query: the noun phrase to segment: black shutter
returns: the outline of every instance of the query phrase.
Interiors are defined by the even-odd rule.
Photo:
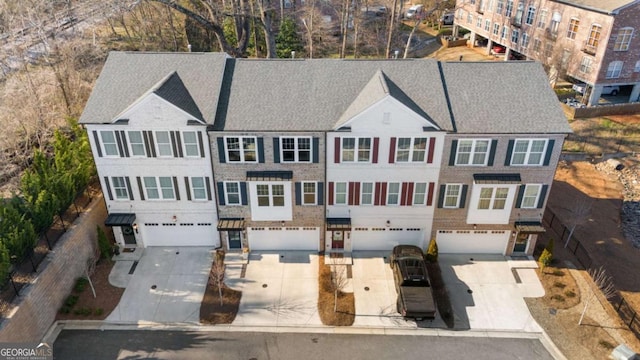
[[[265,162],[264,151],[264,142],[263,138],[259,137],[258,139],[257,137],[257,143],[258,159],[259,163],[263,163]]]
[[[178,184],[177,177],[174,176],[173,179],[174,189],[176,197],[176,200],[180,200],[180,196]]]
[[[143,131],[142,133],[144,141],[144,144],[146,152],[147,157],[153,157],[151,150],[150,140],[149,140],[147,131]]]
[[[210,179],[209,177],[205,177],[205,182],[207,194],[207,198],[210,202],[212,199],[212,194],[211,190]]]
[[[124,156],[126,157],[130,157],[129,151],[127,143],[125,131],[120,131],[122,143],[124,151]]]
[[[181,135],[179,131],[176,131],[175,134],[176,142],[176,146],[178,151],[178,155],[176,156],[183,157],[184,157]]]
[[[319,163],[319,138],[317,137],[313,137],[312,140],[312,162],[315,163]]]
[[[219,157],[219,162],[221,163],[225,163],[225,155],[224,142],[224,138],[222,137],[218,137],[217,140],[218,153]]]
[[[225,201],[224,184],[223,182],[217,182],[218,196],[220,206],[221,205],[225,205],[226,203]]]
[[[124,157],[124,151],[122,142],[121,135],[119,131],[114,131],[117,145],[118,151],[118,153],[120,157]]]
[[[93,136],[95,141],[97,153],[98,153],[98,157],[102,157],[103,156],[98,134],[97,131],[93,131]]]
[[[320,205],[324,205],[324,183],[322,182],[318,182],[317,185],[317,204]]]
[[[132,189],[130,179],[129,177],[125,177],[126,185],[127,186],[127,190],[129,197],[130,200],[134,200],[133,192]]]
[[[440,188],[438,198],[438,202],[437,207],[439,208],[443,208],[445,195],[446,187],[446,185],[442,184],[444,185],[440,185]]]
[[[144,193],[144,189],[142,183],[142,181],[140,177],[136,177],[137,182],[139,190],[141,200],[145,200]]]
[[[190,185],[189,183],[189,179],[188,177],[184,177],[185,189],[186,187],[187,198],[189,201],[192,200],[191,193]]]
[[[498,140],[493,139],[490,143],[490,149],[489,153],[488,166],[493,166],[494,164],[495,155],[498,141]]]
[[[515,140],[509,140],[508,144],[507,151],[505,159],[504,166],[510,166],[511,159],[514,146]]]
[[[468,185],[463,185],[462,188],[460,199],[460,203],[459,208],[463,208],[465,207]]]
[[[172,131],[170,131],[170,140],[174,157],[179,157],[179,153],[177,149],[176,136],[176,132]]]
[[[202,136],[202,134],[199,130],[195,133],[197,134],[199,147],[200,153],[200,157],[204,158],[205,156],[204,148],[204,144]],[[209,200],[211,200],[210,198]]]
[[[449,166],[453,166],[455,165],[455,161],[457,149],[458,141],[456,140],[452,140],[451,147],[449,162]]]
[[[147,135],[149,140],[149,144],[151,151],[152,157],[157,157],[155,146],[154,142],[153,133],[152,131],[147,131]]]
[[[515,208],[521,208],[523,197],[525,191],[526,185],[520,185],[518,191]]]
[[[302,202],[301,195],[302,197],[301,183],[299,182],[295,182],[295,204],[297,205],[301,205],[302,203]]]
[[[280,163],[280,140],[278,137],[274,137],[273,140],[273,145],[274,159],[274,163]]]
[[[543,185],[540,192],[538,201],[537,208],[542,208],[544,204],[549,185]]]
[[[105,176],[104,179],[105,184],[107,192],[107,193],[109,200],[113,200],[113,197],[110,185],[109,178]]]
[[[555,142],[555,140],[551,139],[548,142],[547,149],[544,160],[543,164],[544,166],[548,166],[549,165]]]
[[[248,204],[247,191],[247,186],[246,182],[240,182],[241,201],[242,205],[246,205]]]

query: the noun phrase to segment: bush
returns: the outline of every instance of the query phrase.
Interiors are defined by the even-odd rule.
[[[553,286],[558,288],[563,289],[566,287],[566,284],[565,284],[561,282],[555,281],[557,282],[554,282]]]
[[[433,263],[436,263],[438,259],[438,247],[435,239],[431,239],[431,240],[428,247],[426,255],[426,260]]]
[[[554,243],[553,239],[550,239],[549,242],[543,251],[539,258],[539,262],[543,265],[542,266],[541,270],[545,270],[543,269],[548,266],[552,263],[553,257],[553,251]]]
[[[76,295],[72,295],[68,296],[64,303],[66,307],[72,308],[78,301],[79,297]]]
[[[111,244],[107,238],[105,233],[103,229],[98,225],[96,226],[97,230],[98,245],[100,252],[100,257],[103,259],[109,259],[111,255]]]
[[[66,306],[61,307],[60,312],[60,313],[65,314],[69,314],[71,312],[71,308],[65,305]]]
[[[74,314],[77,315],[88,316],[92,314],[93,312],[91,308],[81,308],[74,310]]]
[[[74,292],[78,293],[82,293],[88,283],[88,281],[86,278],[82,277],[80,278],[78,278],[74,287]]]
[[[103,314],[104,312],[105,311],[101,308],[98,308],[94,310],[94,314],[95,316],[99,316]]]
[[[564,295],[568,298],[572,298],[576,297],[576,293],[570,290],[566,290],[568,291],[565,291]]]
[[[564,302],[565,300],[564,296],[557,294],[550,297],[552,298],[550,299],[558,301],[559,302]]]

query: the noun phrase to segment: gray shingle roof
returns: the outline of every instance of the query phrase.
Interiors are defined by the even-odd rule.
[[[442,62],[443,73],[456,129],[460,133],[571,133],[570,128],[558,102],[557,97],[549,85],[547,77],[540,63],[525,61],[498,62]]]
[[[214,119],[217,102],[225,61],[228,56],[223,53],[152,53],[130,52],[111,52],[95,85],[80,120],[81,124],[102,123],[110,123],[123,111],[152,89],[160,81],[174,72],[178,73],[205,122],[212,124]],[[194,111],[192,106],[188,106],[190,114]],[[183,107],[187,103],[180,102]]]
[[[621,8],[638,1],[639,0],[557,0],[557,2],[566,4],[582,8],[608,13],[612,13]]]
[[[169,102],[200,120],[204,121],[203,117],[198,107],[195,103],[188,90],[185,86],[177,72],[173,72],[154,92],[154,93]]]

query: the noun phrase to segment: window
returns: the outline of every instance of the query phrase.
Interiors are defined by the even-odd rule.
[[[311,137],[280,137],[281,145],[281,156],[282,162],[311,162]]]
[[[203,177],[192,177],[191,179],[191,183],[192,199],[195,200],[206,200],[208,199],[205,182],[205,178]]]
[[[459,140],[458,143],[456,155],[455,165],[485,165],[487,164],[490,140]]]
[[[239,182],[224,182],[225,203],[228,205],[240,205],[241,203],[240,186]]]
[[[480,210],[501,210],[505,208],[506,200],[508,196],[509,192],[509,188],[503,187],[482,187],[480,190],[480,195],[477,208]]]
[[[501,37],[502,39],[506,39],[507,37],[509,28],[507,26],[503,26],[501,33]]]
[[[487,19],[488,20],[485,20],[484,30],[488,32],[490,31],[491,21]]]
[[[388,183],[387,198],[387,205],[399,205],[400,191],[400,183]]]
[[[316,205],[317,201],[316,200],[316,193],[317,183],[315,182],[302,182],[302,204],[305,205]]]
[[[374,187],[373,183],[369,182],[365,182],[361,184],[361,193],[360,204],[363,205],[373,205],[373,191]]]
[[[541,44],[541,40],[537,38],[535,38],[533,44],[533,49],[536,53],[540,51]]]
[[[504,6],[504,0],[497,0],[496,8],[496,12],[497,14],[501,14],[503,10]]]
[[[470,12],[467,16],[467,22],[468,24],[472,24],[473,22],[473,16]]]
[[[634,68],[634,72],[640,72],[640,60],[638,61],[637,61]]]
[[[579,28],[579,20],[575,18],[572,18],[570,21],[567,33],[567,38],[571,39],[575,39],[577,33]]]
[[[511,165],[540,165],[543,163],[544,155],[547,145],[547,139],[519,139],[515,141],[511,161]]]
[[[540,193],[541,185],[537,184],[528,184],[525,188],[523,195],[521,204],[521,208],[536,208],[538,203],[538,198]]]
[[[519,35],[519,31],[517,29],[513,29],[512,32],[511,37],[511,41],[513,44],[517,44],[518,43]]]
[[[447,184],[445,188],[445,193],[443,207],[446,208],[457,208],[459,207],[462,184]]]
[[[622,70],[623,62],[621,61],[612,61],[609,65],[606,74],[606,78],[619,78]]]
[[[561,14],[558,12],[554,12],[551,21],[550,26],[550,30],[549,30],[553,35],[557,34],[560,22],[562,18]]]
[[[413,204],[414,205],[423,205],[425,204],[427,188],[427,183],[415,183],[414,187]]]
[[[163,157],[168,157],[173,156],[172,148],[169,133],[168,131],[156,131],[156,143],[158,152],[158,156]]]
[[[225,137],[225,142],[227,157],[228,162],[257,162],[256,137]]]
[[[131,152],[132,156],[146,156],[145,148],[143,139],[141,131],[128,131],[128,135]]]
[[[112,177],[112,184],[115,195],[115,198],[119,200],[128,200],[129,198],[128,189],[124,177]]]
[[[398,138],[397,144],[396,155],[396,162],[424,162],[425,160],[426,147],[428,138]]]
[[[337,205],[343,205],[347,204],[347,183],[345,182],[336,182],[335,185],[335,199],[334,204]]]
[[[586,73],[590,73],[592,69],[592,65],[593,59],[589,56],[583,56],[580,66],[580,72]]]
[[[105,156],[119,156],[119,154],[115,136],[113,131],[100,131],[101,138]]]
[[[482,27],[482,17],[477,17],[476,24],[476,25],[478,28]]]
[[[615,42],[614,47],[614,51],[626,51],[629,49],[629,45],[633,34],[633,28],[632,28],[626,27],[628,28],[621,28],[618,32]]]
[[[525,21],[526,24],[528,25],[532,25],[534,21],[535,15],[535,11],[536,11],[535,7],[531,6],[529,6],[527,11],[527,15]]]
[[[174,186],[171,177],[144,177],[144,184],[147,196],[147,199],[153,200],[154,199],[175,199]],[[160,186],[158,189],[158,183],[159,182]]]
[[[493,25],[493,29],[492,33],[497,36],[499,32],[500,27],[498,23],[494,23]]]
[[[524,49],[528,48],[529,38],[528,34],[524,33],[522,34],[522,38],[521,47]]]
[[[595,24],[591,26],[591,30],[590,30],[586,45],[589,47],[591,47],[594,52],[598,45],[602,29],[603,28],[599,25]]]
[[[544,10],[541,10],[537,25],[538,28],[544,28],[546,25],[548,12],[546,9],[542,9]]]
[[[506,8],[505,12],[505,16],[507,17],[511,17],[513,8],[513,0],[507,0]]]
[[[284,185],[278,184],[258,184],[256,186],[257,192],[258,206],[261,207],[284,207]]]
[[[371,162],[371,138],[342,138],[342,154],[341,162]]]
[[[185,155],[188,157],[200,157],[200,152],[199,145],[196,133],[192,131],[182,132],[183,138],[184,147]]]
[[[545,58],[549,58],[552,56],[553,50],[553,44],[548,42],[546,43],[545,44],[544,52],[544,56]]]

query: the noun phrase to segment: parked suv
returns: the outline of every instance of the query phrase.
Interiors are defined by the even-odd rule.
[[[395,285],[398,296],[397,299],[397,310],[403,317],[414,318],[417,320],[427,319],[431,320],[435,318],[436,309],[423,253],[419,247],[410,245],[399,245],[393,248],[390,260],[390,265],[393,271]]]

